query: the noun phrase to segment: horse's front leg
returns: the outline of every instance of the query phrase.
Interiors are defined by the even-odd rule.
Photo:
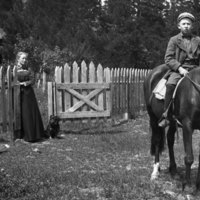
[[[176,126],[175,122],[171,122],[170,126],[167,133],[168,148],[169,152],[170,165],[169,166],[169,171],[171,175],[171,176],[175,176],[177,173],[177,168],[174,155],[174,144],[175,138]]]
[[[155,156],[154,164],[153,169],[153,171],[151,175],[151,180],[154,180],[158,178],[160,171],[160,159],[159,157],[162,152],[164,148],[164,145],[165,133],[163,128],[158,127],[158,125],[157,121],[153,121],[151,124],[152,130],[151,147],[151,154]]]
[[[151,179],[152,181],[158,178],[160,170],[159,155],[159,145],[156,145],[155,150],[155,158],[153,167],[153,171],[151,175]]]
[[[192,137],[193,129],[191,127],[191,122],[189,121],[185,122],[183,122],[183,138],[185,154],[185,167],[186,165],[185,179],[183,183],[183,188],[184,190],[185,186],[191,186],[191,166],[194,160],[192,144]]]
[[[196,182],[196,186],[197,190],[200,190],[200,150],[199,151],[199,161],[198,172]],[[198,147],[200,148],[200,146]]]

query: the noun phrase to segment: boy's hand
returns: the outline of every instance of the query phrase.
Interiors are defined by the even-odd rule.
[[[184,76],[188,73],[189,73],[187,70],[182,67],[179,67],[178,70],[180,74]]]
[[[21,82],[20,85],[27,86],[27,83],[25,82]]]

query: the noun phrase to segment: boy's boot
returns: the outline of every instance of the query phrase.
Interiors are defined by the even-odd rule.
[[[163,127],[163,128],[169,125],[169,121],[167,117],[168,117],[168,112],[171,102],[173,94],[175,87],[175,85],[168,85],[167,83],[166,88],[166,93],[164,103],[164,113],[162,115],[161,119],[159,121],[159,127]]]

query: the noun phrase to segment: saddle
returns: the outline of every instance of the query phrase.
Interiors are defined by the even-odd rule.
[[[156,96],[154,97],[160,100],[164,100],[165,99],[166,89],[166,84],[167,80],[166,78],[162,78],[157,84],[153,91],[153,94]]]
[[[166,89],[166,84],[167,80],[166,78],[162,78],[157,84],[153,91],[153,94],[156,96],[154,97],[160,100],[164,100],[165,99]],[[184,77],[182,77],[178,82],[176,86],[173,94],[173,98],[171,99],[174,99],[177,89],[180,83]]]
[[[165,99],[166,89],[166,85],[170,72],[170,70],[168,70],[160,80],[157,84],[152,92],[155,97],[156,98],[160,100],[164,100]]]

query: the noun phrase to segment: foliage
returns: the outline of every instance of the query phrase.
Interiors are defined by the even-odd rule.
[[[65,66],[63,65],[67,62],[70,63],[70,60],[73,56],[71,52],[67,49],[66,48],[61,50],[57,45],[54,50],[46,49],[45,50],[41,52],[40,56],[41,56],[42,63],[42,67],[41,70],[47,72],[45,73],[49,74],[54,71],[53,70],[55,66]]]
[[[176,19],[179,13],[185,11],[193,13],[197,18],[194,31],[198,34],[200,33],[200,11],[200,5],[199,1],[188,0],[183,2],[182,0],[171,0],[171,4],[166,0],[156,1],[158,0],[106,0],[102,7],[100,0],[56,0],[1,0],[0,5],[0,26],[6,33],[6,37],[3,38],[1,53],[3,58],[3,61],[7,63],[13,61],[17,50],[27,50],[31,56],[31,65],[36,71],[43,68],[52,70],[56,64],[61,65],[65,62],[70,62],[75,61],[79,62],[83,60],[97,62],[109,67],[128,67],[151,68],[164,62],[164,56],[167,43],[171,36],[178,33]]]
[[[27,39],[22,39],[20,35],[17,35],[17,44],[16,42],[14,50],[15,56],[19,51],[23,51],[28,53],[28,64],[30,68],[32,68],[33,71],[38,72],[40,68],[42,61],[42,60],[39,55],[43,49],[42,43],[39,42],[32,37],[26,38]]]

